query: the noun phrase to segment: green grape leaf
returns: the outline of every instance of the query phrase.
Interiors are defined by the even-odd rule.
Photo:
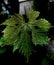
[[[47,33],[45,33],[40,30],[33,30],[32,33],[32,40],[33,44],[38,45],[36,44],[41,45],[48,45],[48,36],[45,34]]]
[[[27,14],[27,18],[30,20],[28,21],[32,23],[37,19],[35,18],[39,17],[40,12],[31,10],[32,11],[28,11]]]
[[[25,31],[23,32],[22,32],[20,36],[16,41],[14,45],[13,51],[16,51],[14,50],[19,49],[19,53],[20,51],[23,55],[24,53],[24,55],[27,59],[28,62],[30,56],[32,52],[31,39],[29,34],[27,34],[29,33]]]
[[[28,11],[26,15],[28,19],[28,23],[27,21],[26,23],[22,15],[18,14],[15,14],[13,15],[8,19],[2,23],[0,25],[6,25],[6,27],[2,32],[4,33],[1,39],[0,40],[0,46],[11,45],[13,45],[13,52],[17,50],[18,48],[20,53],[21,51],[22,55],[23,53],[26,58],[27,58],[27,62],[28,61],[31,54],[33,50],[32,44],[34,44],[36,47],[37,44],[41,45],[45,44],[43,45],[48,45],[48,39],[47,32],[51,26],[49,22],[48,21],[44,19],[40,19],[36,20],[36,19],[39,15],[39,13],[40,12],[31,10],[29,11]]]
[[[18,34],[23,26],[23,23],[22,22],[24,22],[23,19],[22,15],[18,15],[18,16],[17,18],[17,13],[14,17],[14,15],[11,16],[11,18],[6,20],[6,21],[1,24],[2,25],[8,25],[6,27],[2,32],[4,33],[3,37],[5,41],[5,45],[7,45],[11,44],[12,45],[15,41],[17,38]],[[22,23],[20,25],[20,21]],[[21,21],[19,20],[23,20]],[[21,17],[21,18],[20,19],[20,17]]]
[[[23,22],[24,24],[24,19],[22,15],[18,14],[14,14],[16,15],[12,15],[11,18],[7,19],[6,21],[1,24],[2,25],[14,26],[17,24],[18,25],[22,24]]]
[[[43,18],[39,19],[38,19],[36,23],[37,26],[42,29],[42,30],[47,32],[51,26],[51,24],[45,19],[41,19]]]
[[[3,37],[2,36],[0,39],[0,46],[2,46],[3,48],[5,41]]]

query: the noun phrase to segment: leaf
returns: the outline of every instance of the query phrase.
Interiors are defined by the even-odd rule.
[[[36,25],[44,31],[46,31],[47,32],[51,26],[51,25],[46,19],[42,19],[42,18],[38,20],[37,19]]]
[[[41,30],[33,30],[32,33],[32,41],[35,46],[38,44],[39,45],[48,45],[48,37],[43,31],[43,34]]]
[[[25,22],[25,21],[22,15],[20,14],[15,14],[15,16],[13,15],[14,20],[18,21],[18,24],[24,24]]]
[[[6,48],[0,47],[0,54],[3,54],[6,50]],[[1,47],[4,42],[4,39],[2,38],[0,38],[0,45]]]
[[[12,45],[15,41],[17,38],[18,34],[23,26],[23,23],[20,24],[20,22],[24,22],[23,21],[23,19],[21,15],[18,16],[19,18],[16,17],[17,15],[14,16],[13,14],[10,19],[8,19],[0,25],[8,25],[6,27],[2,32],[4,33],[3,37],[5,41],[6,46],[7,45],[11,44]],[[22,21],[18,20],[21,19]],[[20,17],[21,17],[22,18],[20,18]]]
[[[28,19],[28,23],[27,21],[26,23],[22,15],[18,14],[15,14],[11,16],[12,17],[6,20],[6,21],[1,24],[2,25],[6,25],[6,28],[2,31],[4,34],[2,38],[0,40],[0,46],[11,45],[13,45],[13,52],[17,50],[18,49],[20,53],[21,51],[21,54],[25,54],[23,55],[27,58],[27,62],[28,61],[31,54],[32,54],[33,48],[32,44],[34,44],[36,47],[37,44],[41,45],[45,44],[43,45],[48,45],[48,39],[47,32],[50,27],[51,27],[50,23],[46,20],[44,19],[40,19],[36,20],[36,19],[39,15],[39,13],[40,12],[31,10],[29,11],[28,12],[26,15]]]
[[[23,32],[22,32],[20,36],[16,42],[15,42],[13,50],[14,51],[17,49],[19,49],[19,53],[20,51],[23,55],[24,53],[24,55],[27,59],[28,62],[30,56],[32,52],[31,39],[29,34],[27,34],[29,33],[25,31]]]
[[[16,26],[16,23],[18,25],[24,23],[24,19],[22,15],[18,14],[14,14],[16,15],[12,15],[11,18],[7,19],[6,21],[1,24],[2,25],[14,26]]]
[[[39,17],[40,12],[31,10],[32,11],[28,11],[27,13],[27,17],[29,20],[29,22],[34,22],[34,19],[35,21],[37,17]]]
[[[0,25],[3,25],[14,26],[16,23],[12,18],[10,18],[8,19],[4,22]]]
[[[0,39],[0,46],[4,46],[5,41],[3,37],[1,38]]]
[[[21,28],[20,26],[18,30],[18,28],[14,29],[14,27],[8,27],[3,31],[4,33],[3,37],[5,40],[7,45],[11,44],[12,45],[15,41],[17,38],[19,33],[20,33]]]

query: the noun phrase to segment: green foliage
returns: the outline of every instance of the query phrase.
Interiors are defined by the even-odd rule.
[[[19,52],[24,53],[24,55],[27,59],[27,62],[30,56],[32,51],[32,46],[31,45],[32,41],[31,43],[31,38],[29,34],[27,33],[29,32],[23,31],[20,35],[17,40],[14,44],[13,52],[14,51],[17,49],[19,49]]]
[[[4,45],[4,39],[2,38],[0,38],[0,46],[1,46],[3,42]]]
[[[49,52],[51,53],[47,53],[47,57],[53,60],[54,60],[54,52]]]
[[[46,20],[41,18],[41,19],[36,20],[36,19],[39,15],[40,13],[37,11],[30,10],[32,11],[28,11],[26,15],[27,15],[28,20],[27,24],[25,21],[22,15],[18,14],[12,15],[11,18],[7,19],[6,21],[1,24],[2,25],[6,25],[6,28],[2,31],[4,34],[2,38],[4,39],[4,42],[0,42],[0,44],[1,46],[6,45],[13,45],[13,52],[17,50],[18,48],[20,53],[21,51],[22,55],[23,53],[24,55],[27,59],[27,62],[33,50],[32,44],[37,45],[37,44],[42,45],[48,45],[48,39],[47,32],[51,26],[50,23]]]
[[[44,58],[41,65],[48,65],[49,62],[45,59]]]
[[[47,32],[50,27],[50,23],[46,20],[41,18],[41,20],[40,18],[36,24],[37,26],[46,32]]]
[[[33,30],[32,33],[32,38],[33,44],[37,45],[37,44],[41,45],[45,44],[43,45],[48,45],[48,37],[45,33],[40,30],[35,31],[37,30]]]
[[[53,61],[54,59],[54,51],[53,53],[52,51],[50,59],[51,58]]]
[[[0,55],[4,53],[6,50],[5,48],[1,47],[0,48]]]

